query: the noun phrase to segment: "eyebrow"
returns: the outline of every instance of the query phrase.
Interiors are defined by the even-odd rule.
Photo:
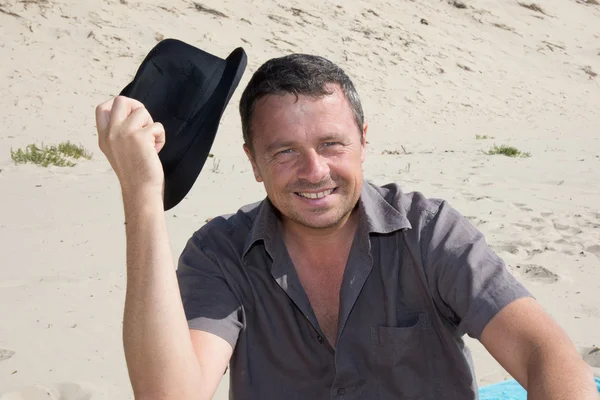
[[[290,140],[284,140],[280,141],[276,141],[271,144],[266,148],[266,152],[271,152],[277,149],[289,147],[293,147],[296,143],[296,141]],[[333,133],[319,138],[319,142],[342,141],[343,138],[338,134]]]
[[[270,153],[277,149],[293,146],[295,142],[291,141],[287,140],[289,141],[276,141],[271,144],[266,148],[266,153]]]

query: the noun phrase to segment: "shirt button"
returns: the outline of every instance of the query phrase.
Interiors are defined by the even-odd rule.
[[[339,388],[337,392],[338,395],[341,396],[345,395],[345,391],[346,392],[344,388]]]
[[[324,340],[322,336],[318,335],[317,338],[318,342],[321,344],[325,343],[324,342]]]

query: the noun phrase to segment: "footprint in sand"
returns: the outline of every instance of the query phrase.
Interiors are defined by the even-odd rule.
[[[43,386],[39,385],[26,387],[9,392],[4,393],[0,393],[0,400],[89,400],[92,398],[93,392],[82,385],[74,383],[61,383],[49,386]]]
[[[484,220],[474,216],[466,216],[466,217],[473,225],[478,226],[484,224],[488,222],[487,220]]]
[[[525,278],[535,281],[546,283],[553,283],[559,281],[559,276],[551,271],[541,266],[533,264],[526,264],[522,265],[517,265],[516,268]]]
[[[527,254],[529,258],[533,258],[533,257],[546,251],[555,251],[555,249],[551,247],[547,246],[546,245],[543,249],[539,248],[535,248],[531,250],[526,250]]]
[[[11,358],[15,353],[14,351],[5,349],[0,349],[0,361],[3,361]]]
[[[586,251],[596,255],[596,256],[600,257],[600,245],[594,245],[587,248],[586,247]]]
[[[556,230],[561,231],[566,231],[570,234],[575,235],[582,233],[582,229],[572,226],[559,223],[560,222],[553,221],[553,225]]]
[[[517,223],[514,225],[522,229],[530,231],[540,231],[544,229],[544,227],[542,226],[537,226],[535,227],[532,225],[524,223]]]
[[[498,253],[503,252],[507,252],[513,254],[518,254],[519,252],[519,248],[514,245],[506,244],[504,245],[491,245],[492,249]]]
[[[513,203],[514,206],[520,210],[526,212],[531,212],[534,210],[525,206],[527,205],[523,203]]]

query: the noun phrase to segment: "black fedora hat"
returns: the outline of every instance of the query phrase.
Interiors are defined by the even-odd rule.
[[[168,210],[177,205],[191,189],[206,161],[215,138],[222,115],[239,83],[247,65],[247,56],[242,48],[235,49],[227,58],[223,59],[176,39],[165,39],[157,44],[148,54],[139,67],[133,80],[119,94],[142,102],[155,122],[161,122],[165,128],[166,142],[159,154],[165,176],[164,199],[164,209]]]

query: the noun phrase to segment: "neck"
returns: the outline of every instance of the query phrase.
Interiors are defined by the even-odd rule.
[[[346,216],[336,225],[328,228],[318,229],[310,228],[289,220],[282,221],[282,230],[284,242],[289,246],[293,244],[296,249],[303,251],[306,255],[324,253],[331,253],[332,248],[346,247],[345,244],[351,244],[358,224],[358,207],[355,207],[351,213]]]

